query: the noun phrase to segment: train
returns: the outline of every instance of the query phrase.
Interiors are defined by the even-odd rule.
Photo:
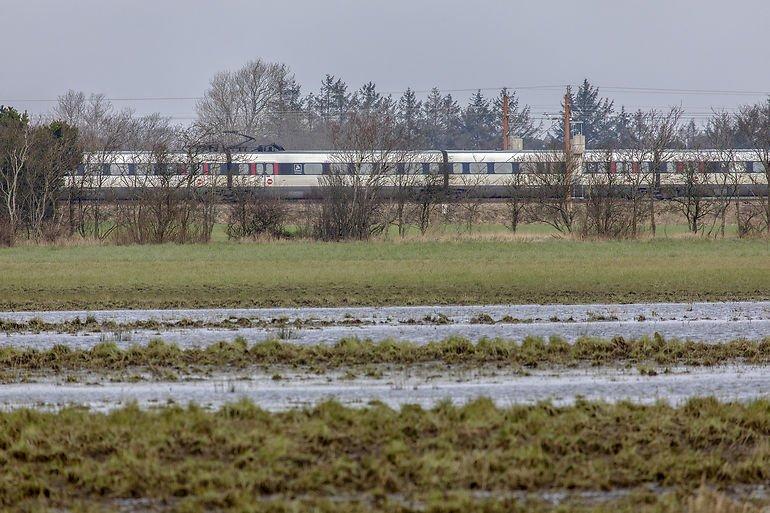
[[[335,173],[379,176],[382,189],[387,193],[401,186],[404,177],[412,177],[410,184],[417,188],[437,184],[453,195],[471,194],[500,199],[510,194],[512,186],[532,193],[558,184],[568,170],[564,153],[547,150],[493,151],[438,150],[413,152],[376,150],[367,152],[335,151],[240,152],[227,155],[215,152],[192,155],[188,153],[171,153],[160,157],[150,152],[131,151],[86,153],[80,166],[66,177],[66,186],[91,199],[128,198],[142,190],[170,186],[204,190],[215,189],[222,192],[259,188],[284,199],[312,199],[320,197],[325,176]],[[718,195],[728,187],[736,194],[748,196],[767,195],[769,173],[760,150],[721,151],[717,150],[664,150],[653,156],[650,152],[630,150],[585,150],[569,159],[570,194],[577,197],[588,195],[593,188],[610,185],[629,192],[634,189],[653,190],[661,196],[680,196],[695,185]]]

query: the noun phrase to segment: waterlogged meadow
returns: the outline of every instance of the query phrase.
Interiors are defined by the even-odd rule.
[[[73,408],[51,413],[28,410],[0,413],[0,458],[5,472],[0,484],[0,505],[13,510],[37,510],[48,506],[56,510],[251,511],[611,511],[702,512],[755,511],[753,504],[769,503],[763,487],[770,477],[770,404],[765,400],[743,403],[721,403],[712,399],[694,399],[681,406],[587,403],[558,407],[547,404],[501,408],[482,398],[460,407],[444,402],[429,410],[408,405],[396,410],[380,404],[351,409],[330,401],[313,408],[270,413],[243,401],[212,412],[193,407],[168,406],[149,411],[128,407],[103,415]]]
[[[521,512],[620,512],[757,513],[770,505],[770,302],[770,246],[759,240],[574,241],[570,240],[448,240],[328,244],[303,242],[217,243],[204,246],[20,247],[0,251],[0,395],[0,509],[24,511]]]

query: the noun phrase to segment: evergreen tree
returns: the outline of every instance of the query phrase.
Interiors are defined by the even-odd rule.
[[[471,97],[468,105],[462,114],[463,134],[463,139],[464,147],[471,149],[489,149],[495,146],[493,141],[495,125],[494,115],[490,107],[490,102],[483,95],[479,89]]]
[[[586,148],[596,148],[609,143],[615,134],[613,130],[614,120],[614,102],[599,96],[599,88],[591,85],[586,78],[578,89],[577,94],[573,95],[570,89],[569,95],[571,103],[573,123],[582,123],[582,134],[586,137]],[[557,139],[563,139],[563,127],[558,123],[553,132]]]
[[[443,99],[439,90],[434,87],[430,92],[423,105],[423,114],[422,119],[423,125],[421,131],[423,135],[426,147],[433,148],[437,148],[441,146],[444,129],[442,125],[443,117],[442,110],[443,104]]]
[[[458,104],[454,99],[451,94],[447,94],[441,101],[441,125],[444,130],[443,137],[439,138],[440,144],[435,148],[448,149],[460,148],[460,140],[462,129],[462,111]]]
[[[372,82],[368,82],[361,87],[353,96],[351,100],[352,109],[362,113],[372,113],[379,109],[382,98],[380,94],[376,89],[376,85]]]
[[[271,109],[269,128],[269,135],[278,141],[288,145],[289,138],[293,144],[299,135],[303,131],[307,121],[304,111],[305,102],[301,94],[301,88],[292,74],[287,74],[278,80],[276,96]]]
[[[493,116],[495,121],[494,130],[496,135],[502,135],[502,99],[504,94],[508,94],[509,102],[509,128],[511,137],[518,137],[529,141],[528,147],[532,145],[540,127],[536,125],[531,116],[531,111],[529,106],[521,106],[519,97],[515,91],[508,93],[507,88],[503,88],[493,104]],[[496,142],[493,147],[497,148],[500,143]]]
[[[337,79],[334,83],[331,89],[331,100],[332,116],[336,118],[340,122],[344,120],[346,114],[351,108],[351,96],[347,92],[347,85],[341,79]]]
[[[691,119],[689,123],[682,125],[678,132],[677,137],[679,144],[685,149],[697,149],[708,145],[708,139],[707,135],[714,135],[709,132],[704,132],[696,125],[695,121]],[[738,138],[734,138],[733,143],[738,142]],[[711,125],[707,128],[711,129]]]
[[[624,148],[629,147],[632,143],[632,119],[623,105],[614,120],[614,133],[611,141],[607,141],[613,146],[611,147]]]
[[[312,110],[315,115],[327,122],[334,121],[339,121],[343,119],[346,112],[350,109],[351,103],[351,98],[347,91],[347,85],[340,79],[332,75],[327,74],[322,81],[319,93],[308,97],[308,108]]]
[[[404,93],[399,100],[397,110],[397,121],[399,128],[405,139],[410,145],[419,146],[421,143],[421,128],[423,125],[423,118],[422,103],[417,99],[416,95],[412,89],[408,88]]]

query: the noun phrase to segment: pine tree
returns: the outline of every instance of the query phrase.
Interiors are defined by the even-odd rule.
[[[423,114],[422,119],[423,125],[421,131],[423,135],[426,147],[433,148],[441,147],[442,137],[444,133],[442,109],[443,105],[443,99],[439,90],[434,87],[430,92],[423,105]]]
[[[515,91],[509,93],[507,88],[503,88],[493,104],[494,130],[495,136],[501,136],[502,132],[502,98],[504,94],[508,94],[509,102],[509,128],[511,137],[518,137],[529,141],[528,148],[532,144],[534,139],[537,134],[540,127],[536,125],[531,115],[531,111],[529,106],[521,106],[519,97]],[[499,143],[495,142],[493,147],[497,148]]]
[[[632,143],[632,119],[626,110],[623,105],[614,120],[614,132],[610,147],[624,148],[629,147]]]
[[[610,143],[614,135],[614,115],[614,102],[599,96],[599,88],[592,86],[586,78],[578,89],[577,94],[569,93],[571,103],[573,123],[582,123],[582,134],[586,137],[586,148],[596,148]],[[553,132],[556,139],[563,139],[563,127],[558,123]]]
[[[368,82],[361,87],[353,96],[351,100],[352,109],[362,113],[371,113],[379,109],[382,98],[380,94],[376,89],[376,85],[372,82]]]
[[[462,129],[462,110],[454,99],[451,94],[447,94],[441,101],[441,125],[444,130],[444,136],[439,139],[441,143],[436,148],[447,149],[459,148]]]
[[[331,115],[338,121],[343,121],[347,113],[351,107],[351,97],[347,92],[347,86],[342,79],[337,79],[334,83],[331,89]]]
[[[490,107],[490,102],[483,95],[479,89],[471,97],[468,105],[462,114],[463,130],[463,147],[471,149],[489,149],[494,146],[493,140],[494,134],[494,116]]]
[[[421,128],[423,125],[423,118],[422,103],[417,99],[416,95],[412,89],[408,88],[404,93],[399,100],[397,110],[397,121],[399,128],[405,139],[410,145],[419,146],[421,143]]]

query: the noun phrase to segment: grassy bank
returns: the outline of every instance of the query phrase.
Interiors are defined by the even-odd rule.
[[[395,410],[376,404],[360,409],[350,409],[331,402],[309,409],[270,414],[247,403],[232,404],[215,413],[194,408],[166,407],[148,412],[130,407],[104,415],[71,408],[53,414],[26,410],[0,413],[0,506],[15,510],[45,506],[81,508],[123,500],[180,511],[222,510],[236,511],[366,511],[438,511],[535,511],[552,509],[542,502],[526,506],[515,493],[636,490],[618,504],[585,508],[591,511],[682,511],[683,500],[702,483],[721,488],[761,484],[770,479],[770,402],[720,403],[712,399],[695,399],[682,406],[585,403],[563,408],[545,405],[498,408],[485,399],[459,407],[445,403],[431,410],[408,406]],[[656,491],[644,493],[643,486],[654,486]]]
[[[440,241],[347,243],[277,242],[242,244],[135,246],[23,247],[0,250],[0,309],[13,310],[29,309],[311,305],[353,305],[481,303],[611,302],[758,299],[770,297],[770,245],[765,241],[671,239],[648,241],[590,242],[550,239],[534,241]]]
[[[770,338],[760,341],[739,340],[723,344],[670,340],[657,336],[629,341],[618,336],[610,340],[582,338],[572,345],[556,337],[547,341],[532,337],[520,342],[501,340],[483,340],[475,344],[460,337],[422,345],[395,341],[376,342],[345,339],[331,345],[300,345],[276,341],[260,342],[250,346],[244,340],[216,343],[204,348],[183,349],[157,340],[146,345],[120,349],[113,343],[101,343],[87,350],[58,346],[48,350],[22,349],[10,347],[0,348],[0,376],[8,380],[20,372],[35,371],[106,371],[145,370],[164,374],[169,370],[189,371],[194,370],[281,366],[307,369],[313,372],[341,369],[365,371],[373,365],[386,364],[401,365],[430,364],[472,366],[488,365],[516,369],[557,366],[598,365],[649,365],[664,366],[687,365],[716,365],[734,362],[757,364],[770,364]]]

